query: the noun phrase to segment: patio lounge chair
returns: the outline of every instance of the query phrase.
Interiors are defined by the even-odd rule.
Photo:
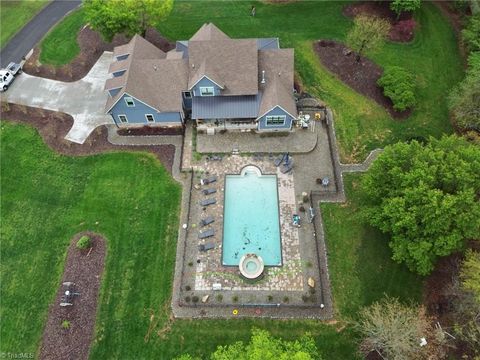
[[[285,154],[283,154],[281,155],[274,160],[274,165],[277,167],[281,165],[285,157]]]
[[[205,195],[209,195],[215,193],[216,193],[217,190],[213,188],[209,188],[211,189],[206,189],[202,190],[202,193]]]
[[[201,185],[204,185],[212,183],[216,181],[217,180],[217,176],[212,176],[208,178],[201,179]]]
[[[215,248],[215,247],[214,243],[207,243],[205,244],[200,244],[199,246],[199,250],[202,251],[207,251]]]
[[[200,223],[200,227],[201,226],[203,227],[208,225],[214,222],[214,220],[213,216],[208,216],[207,218],[203,219],[201,219]]]
[[[291,172],[293,168],[293,164],[291,162],[287,165],[282,167],[281,169],[281,173],[285,174]]]
[[[216,203],[216,199],[214,198],[209,198],[211,199],[206,199],[199,202],[201,203],[198,203],[202,206],[207,206],[212,205]]]
[[[214,229],[208,229],[202,232],[199,232],[199,236],[198,234],[199,239],[203,239],[214,236],[215,234],[215,233]]]

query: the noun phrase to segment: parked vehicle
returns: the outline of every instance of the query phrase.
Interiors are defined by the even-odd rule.
[[[1,69],[0,72],[0,91],[6,91],[10,85],[14,80],[16,75],[20,73],[22,69],[21,65],[13,62],[11,62],[5,69]]]

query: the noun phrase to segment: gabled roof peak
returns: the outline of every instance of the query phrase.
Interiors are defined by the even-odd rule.
[[[191,37],[190,41],[201,41],[220,40],[231,39],[217,27],[212,23],[206,23],[202,25],[202,27]]]

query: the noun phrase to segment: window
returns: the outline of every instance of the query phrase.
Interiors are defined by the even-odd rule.
[[[151,114],[147,114],[145,115],[147,122],[154,122],[155,120],[154,121],[154,116]]]
[[[124,60],[128,58],[129,54],[122,54],[124,55],[120,55],[115,58],[119,61],[120,61]]]
[[[118,115],[119,121],[122,123],[128,123],[128,121],[127,116],[122,114],[123,115]]]
[[[184,98],[188,99],[192,97],[192,95],[190,91],[187,91],[182,94],[184,94]]]
[[[266,125],[269,126],[285,125],[286,116],[285,115],[281,115],[279,116],[266,116]]]
[[[125,97],[124,99],[127,106],[128,107],[134,107],[135,105],[134,101],[132,97]]]
[[[201,96],[214,96],[214,87],[200,87],[200,92]]]

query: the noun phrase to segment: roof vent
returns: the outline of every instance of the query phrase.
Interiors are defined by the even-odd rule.
[[[261,84],[265,84],[266,83],[265,74],[265,70],[262,70],[262,77]]]
[[[195,68],[195,64],[193,62],[192,64],[192,68]]]
[[[157,67],[155,64],[153,67],[154,71],[157,71]]]

